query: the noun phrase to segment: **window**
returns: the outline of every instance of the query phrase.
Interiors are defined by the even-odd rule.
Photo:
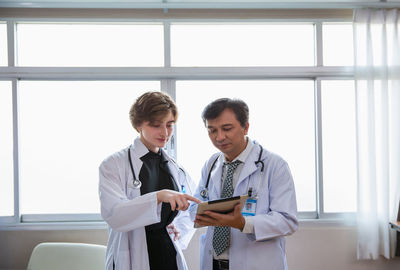
[[[98,187],[98,168],[103,159],[115,152],[130,145],[136,132],[129,123],[129,109],[134,100],[147,89],[159,90],[159,82],[125,82],[109,81],[105,82],[61,81],[21,81],[20,86],[20,110],[19,114],[20,122],[20,170],[21,214],[88,213],[99,213]]]
[[[0,225],[5,217],[14,217],[13,225],[29,221],[90,220],[84,216],[96,216],[99,221],[98,178],[98,166],[105,157],[131,144],[137,134],[131,126],[128,114],[130,106],[139,95],[148,90],[165,91],[177,100],[179,117],[176,127],[176,139],[167,149],[198,183],[202,165],[217,149],[211,144],[201,119],[201,113],[205,105],[217,98],[225,96],[242,98],[250,107],[250,138],[258,141],[267,149],[283,157],[288,163],[294,178],[300,218],[338,217],[337,213],[354,213],[357,192],[355,162],[354,99],[352,26],[348,19],[303,19],[222,19],[213,21],[206,18],[181,19],[170,13],[168,18],[140,19],[128,19],[114,18],[76,21],[63,18],[27,19],[20,21],[16,18],[0,25],[0,71],[0,124],[3,131],[0,136]],[[15,42],[13,50],[7,48],[7,29],[14,29]],[[3,60],[15,50],[16,67]],[[18,159],[14,161],[13,146],[17,146]],[[14,199],[14,182],[18,188]]]
[[[173,24],[171,27],[171,61],[173,66],[311,66],[314,62],[314,49],[313,28],[312,24],[225,24]]]
[[[0,81],[0,126],[2,131],[0,133],[0,195],[0,216],[14,216],[14,204],[13,173],[13,126],[12,103],[12,91],[11,82],[7,81]]]
[[[163,27],[159,24],[150,25],[130,24],[99,24],[49,23],[45,24],[41,23],[17,23],[18,45],[18,66],[90,66],[94,67],[105,66],[163,66]]]
[[[357,179],[356,172],[355,110],[355,94],[354,81],[322,81],[322,100],[322,134],[323,166],[324,210],[326,213],[332,212],[356,212]]]
[[[353,46],[353,33],[352,24],[348,23],[323,23],[323,61],[324,65],[329,66],[353,66],[354,61]]]
[[[7,25],[4,23],[0,22],[0,66],[6,66],[8,65],[7,46]]]
[[[201,112],[208,103],[218,98],[224,97],[241,98],[248,104],[250,112],[250,121],[249,137],[257,141],[267,149],[280,155],[287,161],[292,172],[296,187],[299,211],[315,211],[315,185],[314,112],[313,108],[314,98],[314,92],[313,81],[186,81],[177,83],[177,104],[181,111],[181,115],[178,124],[178,158],[183,166],[190,172],[194,172],[192,176],[198,181],[202,167],[211,154],[218,151],[211,143],[201,119]],[[195,138],[192,134],[198,134]],[[195,148],[196,154],[192,154]]]

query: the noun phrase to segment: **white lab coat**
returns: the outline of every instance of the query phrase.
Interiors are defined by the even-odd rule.
[[[128,151],[131,151],[132,161],[136,179],[139,179],[139,175],[143,162],[139,159],[149,151],[143,144],[139,138],[136,138],[132,147],[128,147],[112,155],[104,160],[100,166],[99,171],[99,192],[101,207],[101,215],[108,225],[109,229],[109,237],[106,255],[106,270],[112,270],[114,265],[116,270],[145,270],[149,269],[149,263],[145,231],[145,226],[159,222],[161,218],[161,203],[157,204],[156,192],[149,193],[141,196],[140,192],[140,188],[133,188],[133,177],[129,163]],[[173,223],[182,236],[177,242],[173,240],[174,235],[170,234],[177,253],[176,257],[178,269],[181,270],[188,269],[181,249],[186,248],[194,232],[193,224],[187,211],[180,211],[178,215],[174,219]],[[185,187],[186,193],[191,194],[195,187],[188,174],[178,167],[178,165],[164,152],[165,155],[168,160],[168,167],[180,192],[183,185]]]
[[[257,269],[278,270],[287,270],[285,250],[285,236],[294,233],[298,226],[296,201],[294,185],[290,171],[286,162],[280,157],[264,149],[261,159],[264,163],[264,172],[261,174],[261,164],[255,165],[260,152],[259,144],[252,142],[249,138],[249,143],[254,143],[252,150],[246,160],[235,188],[233,196],[246,195],[250,186],[258,196],[256,215],[252,217],[254,225],[254,234],[246,234],[235,228],[231,228],[231,243],[229,253],[230,270],[253,270]],[[209,200],[220,199],[223,158],[221,152],[212,156],[203,167],[201,181],[194,196],[204,201],[199,192],[205,187],[211,165],[219,155],[219,157],[212,171],[208,188]],[[206,234],[201,237],[200,261],[202,270],[212,270],[213,253],[212,240],[214,227],[210,226],[207,230]]]

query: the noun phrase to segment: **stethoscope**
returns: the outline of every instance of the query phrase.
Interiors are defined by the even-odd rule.
[[[219,155],[214,161],[211,166],[209,171],[205,187],[200,191],[200,196],[204,199],[208,199],[208,188],[211,174],[216,162],[219,158]],[[263,172],[264,168],[264,163],[261,159],[263,151],[263,149],[261,145],[259,145],[260,149],[260,150],[257,162],[256,160],[255,163],[256,167],[258,163],[261,163],[261,172]]]
[[[137,189],[141,187],[142,184],[140,180],[136,178],[136,176],[133,168],[131,155],[130,151],[130,147],[128,150],[128,155],[130,167],[133,175],[134,180],[133,181],[133,188]]]
[[[133,167],[133,165],[130,151],[130,147],[128,150],[128,154],[129,162],[132,174],[133,174],[133,188],[137,189],[141,187],[142,183],[138,178],[137,180]],[[187,182],[186,173],[182,168],[178,166],[179,169],[183,172],[185,176],[185,179]],[[189,184],[188,186],[190,193],[191,191],[190,185]],[[184,188],[183,184],[181,188],[184,189]]]

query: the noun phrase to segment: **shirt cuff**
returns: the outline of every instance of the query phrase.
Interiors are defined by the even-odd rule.
[[[157,216],[161,222],[161,214],[162,206],[163,202],[161,202],[157,204]]]
[[[253,217],[244,217],[245,219],[245,224],[243,229],[242,232],[248,234],[253,234],[254,232],[254,222],[252,218]]]

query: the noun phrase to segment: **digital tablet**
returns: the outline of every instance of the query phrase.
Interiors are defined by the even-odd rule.
[[[241,195],[243,196],[238,196],[227,198],[209,201],[198,204],[197,213],[195,214],[199,215],[204,213],[204,211],[212,211],[225,214],[230,212],[233,211],[235,205],[239,203],[240,203],[241,207],[242,208],[245,202],[248,197],[248,195]],[[203,227],[195,222],[194,227],[196,228]]]

